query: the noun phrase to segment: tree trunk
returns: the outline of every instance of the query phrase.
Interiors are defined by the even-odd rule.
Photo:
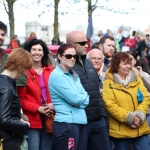
[[[14,29],[15,25],[15,21],[14,16],[13,6],[16,1],[17,0],[6,0],[7,4],[7,6],[4,1],[5,0],[3,0],[3,4],[6,12],[8,16],[9,21],[10,33],[10,38],[14,35],[15,31]]]
[[[15,24],[14,13],[13,8],[13,4],[14,4],[13,0],[9,0],[11,1],[7,0],[8,4],[8,10],[9,8],[8,15],[9,19],[10,33],[10,39],[15,33],[15,28],[14,30]]]
[[[53,23],[54,31],[54,35],[53,42],[51,42],[55,45],[58,45],[58,36],[59,38],[58,29],[58,24],[59,26],[58,19],[58,7],[60,0],[54,0],[54,5],[55,3],[54,10],[54,25]]]
[[[88,4],[88,19],[90,15],[91,10],[92,12],[92,7],[91,0],[87,0]]]

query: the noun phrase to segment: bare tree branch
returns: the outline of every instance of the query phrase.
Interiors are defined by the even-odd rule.
[[[5,3],[4,0],[2,0],[6,13],[9,14],[9,12],[8,11]]]

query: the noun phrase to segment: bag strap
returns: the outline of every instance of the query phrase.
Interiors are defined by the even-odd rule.
[[[40,94],[42,98],[43,104],[46,105],[47,103],[41,91],[41,89],[34,77],[31,75],[30,71],[27,71],[31,78],[34,82],[38,88],[40,92]]]

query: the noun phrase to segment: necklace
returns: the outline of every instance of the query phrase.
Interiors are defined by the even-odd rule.
[[[38,71],[34,69],[34,71],[38,74],[40,74],[42,67],[40,67],[40,69]]]

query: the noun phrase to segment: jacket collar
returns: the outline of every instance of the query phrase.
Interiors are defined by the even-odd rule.
[[[82,61],[84,62],[85,58],[86,60],[86,55],[82,55],[84,56],[81,56]],[[79,56],[77,54],[77,57],[76,62],[81,62],[79,60]]]
[[[113,84],[121,84],[122,86],[122,83],[119,79],[117,75],[114,73],[113,75],[110,71],[110,67],[106,72],[106,79],[110,79],[110,83]],[[133,68],[130,72],[130,76],[129,77],[128,82],[129,84],[133,83],[131,84],[138,83],[133,81],[137,81],[137,76]]]
[[[37,74],[32,67],[30,70],[29,68],[29,71],[32,75]],[[48,66],[43,66],[42,68],[45,70],[50,70],[50,67]]]
[[[136,80],[136,76],[135,75],[131,70],[128,76],[128,83],[131,83]],[[114,82],[119,84],[123,84],[122,83],[118,75],[119,74],[114,73],[113,76]]]
[[[72,75],[75,81],[78,77],[78,74],[76,72],[75,73],[73,69],[70,69],[69,72],[66,71],[61,65],[57,63],[56,68],[58,68],[60,70],[65,74],[70,74],[68,73],[73,74]]]

